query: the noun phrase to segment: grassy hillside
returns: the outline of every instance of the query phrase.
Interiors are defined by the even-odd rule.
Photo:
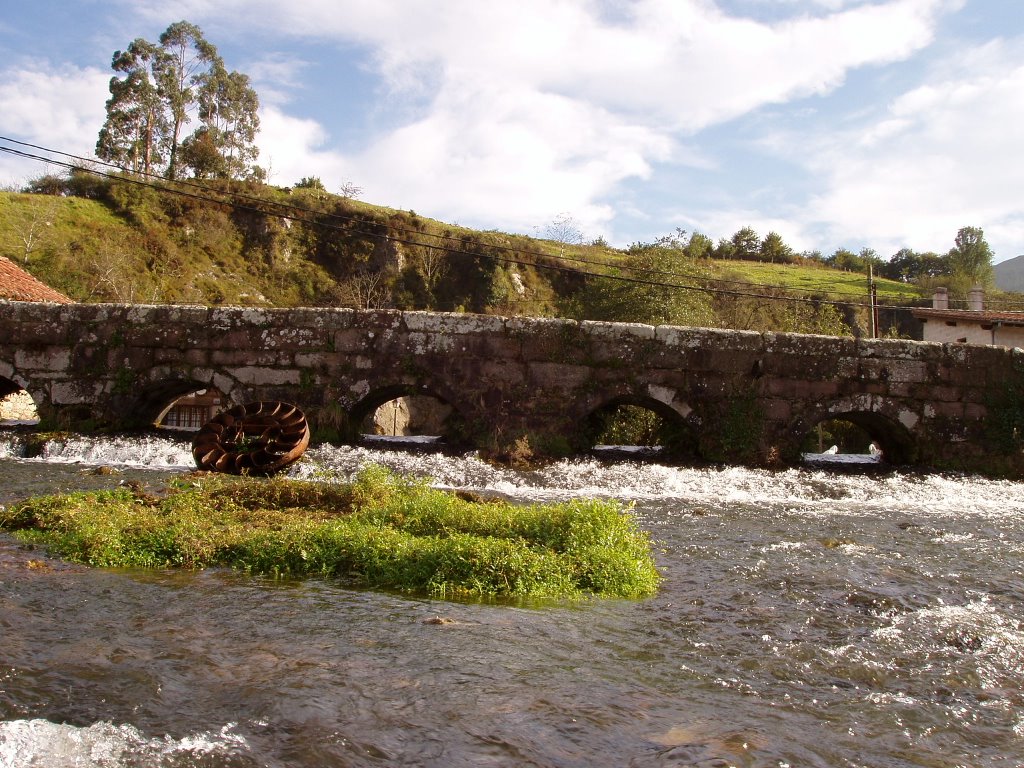
[[[864,308],[832,302],[867,303],[866,276],[818,267],[688,259],[683,250],[649,247],[625,252],[597,245],[572,245],[494,231],[475,231],[400,211],[328,194],[322,189],[291,189],[222,182],[158,189],[124,180],[99,179],[83,173],[59,182],[51,194],[0,193],[0,252],[45,282],[79,301],[163,302],[273,306],[351,306],[665,322],[755,329],[845,333],[864,319]],[[911,285],[879,280],[879,298],[903,305],[921,297]]]
[[[812,264],[806,265],[775,264],[745,261],[714,262],[721,265],[722,272],[737,280],[753,283],[777,285],[786,290],[809,293],[824,292],[837,297],[848,297],[860,300],[868,295],[868,276],[861,273],[835,270]],[[920,299],[923,294],[917,286],[883,278],[875,277],[878,301],[892,303],[905,303]]]

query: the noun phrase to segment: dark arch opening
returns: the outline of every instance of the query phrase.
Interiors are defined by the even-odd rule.
[[[911,435],[907,429],[897,422],[882,414],[875,412],[851,412],[833,415],[816,422],[803,437],[800,448],[803,462],[813,464],[872,464],[901,465],[912,464],[916,458],[916,448]]]
[[[167,404],[156,419],[155,424],[158,428],[179,431],[194,432],[199,430],[226,407],[226,399],[220,391],[213,387],[209,387],[191,391]]]
[[[187,379],[169,379],[152,383],[140,392],[121,419],[123,424],[128,427],[149,428],[160,425],[162,420],[180,399],[186,399],[200,391],[216,391],[201,382]],[[211,416],[227,405],[222,401],[212,412]]]
[[[694,459],[698,457],[698,442],[694,432],[681,415],[664,403],[650,398],[626,395],[610,400],[591,412],[584,421],[582,438],[585,449],[613,454],[637,453],[642,454],[654,454],[674,459]]]
[[[0,376],[0,399],[7,397],[12,394],[13,394],[23,390],[19,385],[7,378]]]
[[[0,376],[0,425],[31,425],[38,424],[40,419],[35,401],[29,393],[14,382]]]
[[[403,444],[449,444],[457,442],[458,428],[458,414],[448,400],[424,385],[399,384],[375,389],[360,401],[351,411],[352,441],[375,441]]]

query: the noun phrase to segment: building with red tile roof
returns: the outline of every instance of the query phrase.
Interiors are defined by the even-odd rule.
[[[933,307],[913,309],[911,314],[923,323],[923,340],[947,343],[966,343],[1015,347],[1024,347],[1024,312],[988,311],[984,310],[984,297],[981,288],[973,288],[968,295],[968,309],[949,309],[948,291],[944,288],[938,288],[933,296]]]
[[[19,267],[7,258],[0,256],[0,299],[4,299],[17,301],[63,303],[75,303],[70,298],[43,283]]]

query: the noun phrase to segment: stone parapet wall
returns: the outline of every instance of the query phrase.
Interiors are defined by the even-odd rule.
[[[452,432],[475,444],[496,445],[526,434],[571,447],[584,444],[587,420],[610,403],[632,403],[657,410],[691,436],[697,458],[785,464],[796,460],[799,441],[818,421],[848,417],[879,436],[893,459],[946,466],[978,464],[993,450],[987,431],[997,406],[1002,421],[1017,415],[1006,396],[1021,386],[1024,353],[1006,348],[613,323],[419,312],[122,305],[48,305],[0,301],[0,381],[31,391],[43,412],[118,426],[146,425],[175,397],[213,385],[233,404],[258,399],[285,399],[301,405],[313,420],[345,436],[379,405],[398,396],[433,395],[453,408]],[[1020,459],[1014,454],[999,459],[1012,464]]]

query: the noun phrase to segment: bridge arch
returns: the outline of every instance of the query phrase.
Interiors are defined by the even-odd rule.
[[[372,417],[380,407],[392,401],[403,398],[430,399],[442,405],[448,412],[441,415],[440,436],[444,442],[459,442],[464,434],[463,424],[465,415],[450,395],[441,388],[418,382],[400,382],[373,387],[356,402],[349,410],[348,430],[344,437],[351,442],[358,442],[363,439],[362,426],[367,419]]]
[[[0,377],[0,423],[9,424],[36,424],[40,421],[38,405],[35,397],[26,389],[21,386],[15,381],[6,377]]]
[[[12,394],[25,390],[26,389],[13,380],[4,376],[0,375],[0,400]]]
[[[123,410],[116,420],[125,427],[150,427],[156,424],[163,413],[177,400],[195,392],[213,387],[219,390],[224,396],[223,408],[228,408],[239,403],[235,402],[231,393],[240,391],[236,380],[227,375],[210,373],[205,376],[195,376],[164,366],[148,369],[131,385],[124,384],[121,388],[131,388],[121,397]]]
[[[31,382],[19,375],[14,366],[4,361],[0,361],[0,413],[8,414],[17,413],[16,419],[30,422],[39,420],[40,393],[36,391]],[[6,415],[1,418],[12,418]]]
[[[791,433],[794,437],[794,444],[790,446],[790,455],[798,459],[800,452],[800,447],[820,424],[831,422],[845,422],[859,429],[866,437],[862,452],[868,452],[868,443],[873,443],[881,450],[881,457],[885,464],[900,466],[916,463],[919,456],[917,441],[914,434],[900,419],[902,410],[894,404],[876,401],[866,402],[866,397],[829,403],[794,423]]]
[[[628,393],[615,396],[590,405],[588,411],[582,418],[583,429],[579,440],[581,448],[591,450],[623,414],[628,413],[627,419],[642,421],[638,428],[652,441],[651,445],[661,446],[667,455],[673,458],[699,458],[698,434],[694,423],[676,408],[650,395]],[[636,410],[652,415],[658,420],[653,423]],[[627,435],[630,430],[626,424]]]
[[[29,382],[18,374],[14,366],[4,360],[0,360],[0,398],[2,398],[19,391],[24,390],[29,391],[30,387]]]

